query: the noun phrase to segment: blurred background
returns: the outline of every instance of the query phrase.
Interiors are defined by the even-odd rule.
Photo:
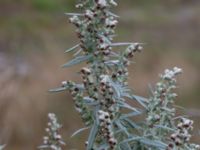
[[[79,76],[75,74],[81,66],[78,65],[69,69],[63,69],[59,67],[72,58],[71,54],[65,56],[64,51],[78,42],[74,32],[75,28],[69,23],[67,17],[63,14],[66,12],[75,12],[74,7],[76,0],[0,0],[0,143],[7,145],[5,150],[35,150],[42,142],[42,138],[45,133],[44,129],[46,125],[48,112],[53,112],[57,114],[59,120],[63,125],[62,133],[66,142],[67,150],[84,149],[84,138],[86,138],[87,134],[70,139],[70,135],[77,129],[84,126],[80,120],[79,115],[75,112],[71,98],[67,92],[54,94],[48,93],[47,90],[59,86],[63,80],[72,80],[79,81]],[[191,118],[195,120],[195,125],[198,129],[200,122],[200,94],[200,69],[200,0],[118,0],[119,6],[113,10],[120,16],[120,22],[116,31],[119,36],[116,37],[116,41],[130,41],[147,43],[143,52],[137,55],[135,62],[130,68],[130,84],[136,94],[146,96],[150,95],[148,84],[154,85],[158,78],[158,74],[163,72],[164,68],[171,68],[175,66],[183,68],[184,72],[179,79],[179,83],[177,104],[187,107],[186,112]],[[195,134],[194,141],[199,141],[197,133],[195,128]]]

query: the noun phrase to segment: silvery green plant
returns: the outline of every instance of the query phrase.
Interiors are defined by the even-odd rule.
[[[74,52],[74,59],[63,65],[63,67],[70,67],[77,64],[86,62],[86,66],[80,69],[79,73],[82,78],[82,83],[77,83],[70,81],[63,81],[60,88],[50,90],[53,92],[58,92],[67,90],[71,93],[76,109],[80,115],[85,126],[74,133],[73,136],[85,130],[89,130],[88,138],[85,143],[87,150],[191,150],[196,150],[200,147],[194,144],[190,144],[191,131],[193,122],[186,118],[176,116],[174,100],[177,95],[173,91],[176,87],[176,81],[175,76],[181,73],[182,70],[176,67],[171,70],[165,70],[164,74],[160,76],[160,80],[156,85],[155,90],[152,91],[152,96],[148,99],[134,94],[128,84],[128,67],[131,63],[133,58],[137,53],[142,51],[143,47],[143,43],[126,42],[118,43],[112,42],[115,35],[115,28],[118,23],[118,16],[111,12],[110,8],[118,4],[113,0],[80,0],[76,7],[80,9],[80,13],[65,13],[70,17],[69,21],[76,26],[76,33],[79,39],[79,43],[66,51],[66,53],[70,52]],[[131,100],[141,105],[141,107],[132,106],[126,101]],[[146,116],[145,120],[136,120],[135,116]],[[50,139],[45,138],[44,145],[47,146],[51,145],[51,142],[46,142]],[[116,50],[116,46],[120,49],[126,46],[125,50]],[[60,150],[59,146],[54,150]],[[58,140],[55,143],[61,144]]]
[[[52,150],[60,150],[64,149],[62,147],[66,144],[62,141],[62,137],[59,132],[59,131],[62,126],[58,123],[56,115],[53,113],[49,113],[48,116],[49,122],[47,124],[47,128],[45,129],[47,134],[47,135],[43,137],[43,143],[40,147],[39,145],[39,149],[43,150],[47,149]]]
[[[0,150],[3,150],[5,146],[6,145],[0,145]]]
[[[165,74],[160,75],[160,80],[156,85],[155,89],[152,94],[152,95],[149,100],[147,107],[146,129],[144,131],[144,136],[151,140],[158,141],[163,144],[163,149],[172,150],[196,150],[200,149],[200,146],[196,144],[190,143],[191,135],[190,131],[191,132],[193,128],[193,121],[189,119],[182,116],[176,116],[175,97],[176,99],[177,95],[175,92],[174,94],[174,89],[176,89],[176,83],[177,81],[175,77],[179,74],[182,73],[182,69],[175,67],[172,70],[166,69],[164,73]]]

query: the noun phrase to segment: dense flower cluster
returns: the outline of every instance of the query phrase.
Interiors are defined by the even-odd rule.
[[[100,104],[102,109],[108,111],[113,119],[114,117],[114,113],[118,111],[118,108],[114,105],[116,104],[116,100],[113,98],[114,92],[114,91],[111,85],[107,80],[108,78],[109,80],[108,76],[104,75],[103,75],[99,78],[101,78],[100,85],[100,92],[102,96],[102,99],[100,99]]]
[[[109,11],[110,6],[115,6],[118,4],[113,0],[98,0],[92,1],[86,0],[81,2],[75,7],[83,8],[83,13],[79,14],[73,14],[71,18],[69,19],[71,23],[75,25],[77,29],[76,28],[77,35],[80,40],[80,44],[77,45],[80,47],[79,54],[83,54],[86,57],[91,55],[91,59],[85,59],[90,64],[86,67],[82,68],[80,72],[82,77],[84,90],[78,90],[77,87],[75,92],[71,87],[70,90],[75,101],[76,107],[79,112],[86,112],[83,116],[90,118],[86,120],[91,120],[89,125],[96,120],[96,116],[86,115],[87,114],[91,114],[94,110],[93,106],[86,106],[85,99],[89,100],[93,104],[94,102],[98,102],[94,104],[99,104],[99,109],[104,112],[108,113],[110,121],[110,125],[105,128],[101,125],[101,131],[97,133],[97,137],[102,134],[105,130],[109,129],[107,136],[112,136],[109,138],[107,138],[107,144],[113,149],[116,144],[117,140],[111,141],[115,139],[114,134],[110,135],[114,129],[113,128],[113,124],[117,118],[120,108],[117,104],[123,99],[119,93],[119,92],[114,85],[116,85],[122,88],[127,88],[128,66],[130,63],[130,58],[132,58],[135,53],[142,50],[142,47],[140,43],[113,43],[113,38],[115,35],[114,29],[118,23],[116,15]],[[117,53],[112,51],[113,47],[118,46],[125,46],[128,45],[128,48],[123,52]],[[97,145],[102,145],[106,144],[103,138],[101,138]],[[100,120],[100,124],[104,124],[103,123],[99,112],[97,115]],[[117,128],[120,128],[118,124]],[[103,135],[105,136],[105,132]]]
[[[172,133],[170,139],[171,137],[172,142],[170,143],[169,144],[167,148],[169,150],[174,150],[175,148],[178,149],[178,148],[194,150],[198,150],[200,149],[200,145],[192,144],[189,143],[191,138],[191,136],[190,131],[193,130],[193,121],[186,118],[184,118],[182,117],[179,122],[177,126],[177,127],[176,131],[173,134]]]
[[[99,110],[98,114],[99,113],[100,126],[100,130],[103,138],[104,138],[108,141],[110,148],[110,149],[114,150],[117,143],[117,141],[114,136],[112,129],[112,118],[111,120],[112,116],[111,118],[110,113],[102,111],[103,110]]]
[[[182,69],[178,68],[179,67],[174,67],[172,70],[166,69],[164,75],[161,75],[162,78],[166,80],[173,80],[175,76],[181,73],[182,73]]]
[[[83,83],[88,95],[89,95],[91,99],[96,100],[98,99],[98,89],[94,82],[95,80],[95,78],[91,71],[91,69],[85,67],[81,69],[81,73],[83,81]]]
[[[180,73],[181,73],[181,69],[174,67],[172,70],[166,69],[163,75],[159,75],[161,76],[161,81],[156,84],[156,88],[149,102],[148,109],[148,114],[147,121],[149,125],[149,127],[153,127],[155,125],[160,125],[162,122],[162,125],[164,125],[168,127],[173,127],[173,124],[172,119],[175,115],[175,109],[173,105],[174,103],[174,101],[177,96],[177,94],[172,91],[176,88],[176,81],[175,77]]]
[[[43,141],[43,145],[38,148],[44,150],[42,149],[58,150],[62,150],[62,146],[66,144],[62,141],[62,137],[59,133],[59,129],[60,131],[61,126],[57,121],[56,115],[52,113],[49,113],[48,115],[49,121],[47,125],[49,126],[46,128],[47,136],[44,136]]]
[[[93,52],[97,56],[101,56],[102,58],[102,55],[106,56],[110,54],[111,49],[110,44],[110,40],[112,40],[112,35],[114,32],[113,28],[114,29],[117,24],[118,21],[116,20],[114,16],[110,15],[110,14],[106,8],[110,7],[110,5],[116,5],[116,4],[113,0],[109,1],[105,0],[95,0],[97,1],[93,2],[86,1],[77,5],[79,7],[85,7],[85,11],[83,14],[79,15],[74,15],[70,18],[70,22],[74,24],[77,28],[76,32],[77,32],[78,37],[80,40],[80,46],[83,51],[87,53]],[[90,5],[90,7],[89,8],[86,6]],[[96,51],[96,48],[98,48],[98,51]]]
[[[191,136],[190,132],[193,128],[193,121],[183,117],[182,116],[178,124],[176,126],[175,108],[174,104],[176,96],[178,95],[172,91],[176,88],[176,76],[181,73],[182,73],[182,69],[175,67],[171,70],[167,69],[165,70],[164,74],[160,75],[161,81],[156,84],[156,88],[147,106],[147,117],[146,121],[148,126],[144,133],[145,133],[145,136],[149,136],[150,138],[155,140],[159,140],[164,143],[168,143],[167,150],[197,150],[200,148],[199,145],[193,144],[190,143],[190,140]],[[169,138],[172,142],[167,142],[168,140]],[[170,138],[169,137],[168,139],[169,135],[171,135]]]
[[[127,48],[122,54],[122,57],[120,59],[120,65],[118,66],[116,66],[116,70],[114,71],[117,71],[118,74],[117,75],[119,81],[126,85],[127,85],[127,79],[129,74],[128,73],[128,69],[127,67],[129,66],[130,62],[129,58],[130,59],[134,57],[132,56],[134,56],[136,52],[141,52],[141,51],[143,48],[141,44],[139,43],[134,43],[129,46]]]
[[[172,91],[176,88],[176,76],[182,72],[181,68],[174,67],[172,70],[166,69],[164,74],[160,75],[160,80],[156,85],[155,91],[153,89],[151,98],[147,99],[133,94],[131,89],[128,86],[128,67],[136,53],[141,52],[143,43],[114,43],[113,38],[115,35],[115,28],[118,23],[118,16],[110,11],[111,6],[115,6],[118,4],[113,0],[80,0],[76,7],[81,9],[81,13],[67,13],[70,17],[69,22],[75,25],[77,35],[79,39],[79,44],[67,50],[66,52],[76,51],[74,55],[76,57],[62,66],[65,67],[69,67],[83,62],[87,62],[87,66],[83,67],[79,72],[82,78],[82,83],[80,84],[70,81],[62,81],[62,87],[54,90],[55,92],[69,90],[73,98],[76,109],[80,114],[83,121],[86,127],[75,132],[76,134],[84,130],[89,128],[90,132],[86,144],[86,149],[89,150],[147,150],[175,150],[174,147],[190,140],[190,136],[189,131],[191,127],[186,127],[185,124],[189,120],[183,120],[176,128],[176,124],[174,102],[177,94]],[[141,114],[146,113],[147,117],[145,123],[140,123],[130,118]],[[129,99],[139,103],[146,110],[142,110],[136,106],[132,106],[126,101]],[[198,150],[198,145],[190,144],[190,148],[194,148],[191,150]],[[120,50],[114,50],[114,47],[121,47]],[[121,50],[123,46],[128,47],[124,50]],[[188,126],[193,125],[190,120]],[[171,141],[169,141],[169,135],[171,135]],[[179,149],[183,150],[187,149]]]
[[[74,82],[70,81],[63,81],[62,84],[63,87],[68,87],[71,94],[73,98],[75,105],[76,110],[80,113],[82,119],[86,126],[87,126],[91,125],[92,121],[92,118],[91,113],[88,108],[88,107],[83,101],[84,97],[83,92],[81,88],[81,86],[77,86]]]

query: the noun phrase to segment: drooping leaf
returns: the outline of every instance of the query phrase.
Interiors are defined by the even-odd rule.
[[[140,96],[134,95],[132,95],[132,99],[134,99],[141,105],[145,108],[147,109],[147,104],[148,100],[145,98]]]
[[[87,61],[93,56],[91,55],[88,55],[84,56],[79,56],[73,59],[67,63],[62,66],[63,67],[68,67],[78,64],[82,62]]]
[[[72,137],[73,137],[82,132],[90,128],[88,127],[84,127],[86,128],[82,128],[74,132],[71,136]]]
[[[122,101],[118,102],[118,106],[122,108],[124,108],[132,110],[132,111],[140,113],[140,112],[137,108],[133,107],[128,104],[124,102],[120,102]]]

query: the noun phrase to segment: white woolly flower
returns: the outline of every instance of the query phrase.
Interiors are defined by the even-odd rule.
[[[99,0],[98,3],[101,7],[106,7],[107,5],[107,4],[106,0]]]
[[[94,13],[90,10],[86,10],[86,11],[85,15],[89,18],[92,19],[94,15]]]
[[[178,74],[182,73],[182,69],[177,67],[174,67],[173,70],[175,75]]]
[[[114,19],[107,18],[105,22],[106,26],[112,27],[117,25],[118,21],[116,20],[112,20]]]
[[[117,4],[114,0],[110,0],[110,2],[112,5],[117,6]]]
[[[57,121],[56,115],[52,113],[49,113],[48,115],[49,121],[47,125],[48,125],[48,128],[45,129],[47,133],[47,136],[44,136],[43,139],[43,145],[38,148],[43,149],[44,147],[49,148],[52,150],[62,150],[61,146],[66,144],[62,141],[61,137],[62,138],[60,134],[58,132],[61,127],[61,126]]]
[[[104,43],[100,45],[99,48],[103,50],[107,49],[108,45],[109,44]]]
[[[67,81],[62,81],[62,86],[66,86],[67,85]]]
[[[82,8],[84,5],[80,3],[81,4],[78,4],[74,7],[78,8]]]
[[[171,80],[177,75],[181,73],[182,73],[182,69],[177,67],[174,67],[172,70],[166,69],[163,76],[161,76],[165,79]]]
[[[109,76],[107,75],[101,75],[100,78],[101,78],[101,82],[105,83],[109,81]]]
[[[73,16],[69,19],[71,23],[75,23],[79,21],[79,20],[78,16],[75,15]]]
[[[174,72],[171,70],[167,69],[166,68],[165,73],[163,77],[166,79],[172,79],[174,76]]]
[[[98,114],[99,112],[99,118],[105,118],[105,116],[109,116],[109,113],[107,112],[105,112],[101,110],[99,110]]]
[[[132,44],[127,48],[131,51],[141,51],[143,48],[140,43],[134,43]]]

